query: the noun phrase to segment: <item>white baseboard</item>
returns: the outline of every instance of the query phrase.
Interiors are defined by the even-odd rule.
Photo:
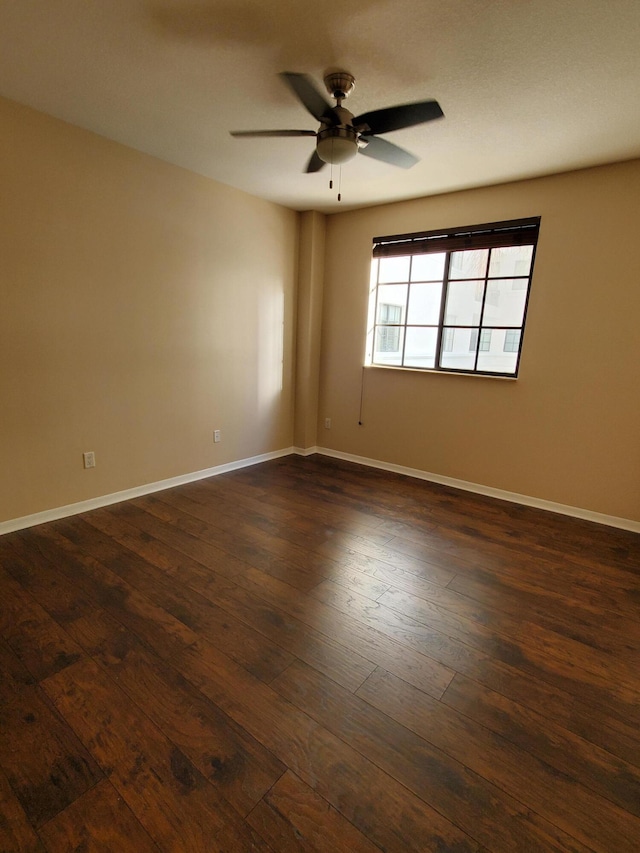
[[[316,454],[321,452],[317,445],[312,447],[306,448],[293,447],[293,453],[304,457]]]
[[[210,477],[256,464],[300,452],[304,455],[308,455],[307,451],[300,451],[296,448],[291,447],[281,450],[267,453],[167,479],[102,496],[3,522],[0,522],[0,535],[78,514],[95,509]]]
[[[457,479],[427,472],[420,470],[320,447],[314,449],[318,454],[396,473],[487,496],[593,522],[634,532],[640,533],[640,521],[607,515],[581,508],[570,506]]]
[[[294,454],[304,456],[318,454],[404,475],[483,495],[635,532],[640,534],[640,522],[603,514],[580,508],[566,505],[440,475],[416,469],[320,447],[315,446],[308,448],[290,447],[152,483],[18,518],[0,522],[0,535],[78,514],[95,509],[246,467],[266,461]]]

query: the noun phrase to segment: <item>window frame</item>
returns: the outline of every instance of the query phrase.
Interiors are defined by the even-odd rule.
[[[393,257],[410,257],[407,277],[397,282],[380,282],[378,263],[376,279],[371,281],[366,364],[374,367],[444,373],[456,373],[515,379],[519,372],[541,217],[530,217],[526,219],[504,221],[450,229],[373,238],[373,261]],[[447,300],[452,282],[466,280],[451,276],[451,262],[453,253],[473,249],[488,249],[483,275],[469,281],[482,281],[483,291],[478,324],[445,322]],[[413,257],[427,254],[446,254],[441,283],[439,319],[437,323],[409,323],[409,308],[412,286],[429,282],[413,281],[411,272]],[[521,322],[519,326],[484,322],[490,282],[511,281],[523,281],[526,288]],[[528,275],[490,275],[492,250],[517,246],[532,246]],[[478,367],[480,355],[488,350],[480,349],[483,333],[503,330],[506,335],[500,352],[516,352],[514,371],[487,370]],[[405,364],[407,333],[409,329],[431,328],[436,330],[434,366]],[[477,337],[473,367],[455,367],[443,364],[445,352],[444,342],[452,339],[456,331],[470,329],[470,339],[475,331]],[[380,286],[406,286],[407,292],[402,323],[392,325],[378,322],[378,296]],[[402,344],[398,363],[375,361],[377,333],[380,327],[396,328]],[[505,349],[507,332],[519,332],[518,351]]]

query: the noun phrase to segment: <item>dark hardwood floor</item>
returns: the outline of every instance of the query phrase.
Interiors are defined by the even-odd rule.
[[[0,538],[0,700],[0,851],[14,851],[284,851],[324,851],[328,853],[554,851],[639,853],[640,843],[640,536],[321,457],[292,456]]]

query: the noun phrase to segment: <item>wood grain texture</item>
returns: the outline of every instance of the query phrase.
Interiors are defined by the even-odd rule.
[[[435,738],[429,739],[417,736],[415,732],[393,722],[366,702],[359,699],[361,692],[356,696],[333,684],[304,664],[294,664],[273,682],[274,688],[351,746],[370,757],[374,763],[413,792],[424,797],[443,814],[483,844],[490,843],[494,850],[562,851],[587,849],[537,816],[531,820],[526,807],[514,796],[487,780],[487,775],[473,770],[474,762],[450,748],[449,740],[434,744]],[[375,674],[365,684],[374,683]]]
[[[2,687],[2,704],[0,708],[0,766],[31,824],[37,828],[67,806],[103,777],[102,773],[67,722],[51,708],[40,688],[5,644],[0,641],[0,672]]]
[[[227,823],[241,823],[240,817],[171,740],[155,726],[147,717],[93,661],[79,663],[47,679],[42,685],[55,705],[77,731],[120,795],[158,846],[163,850],[184,849],[199,851],[221,850],[214,839]]]
[[[85,793],[41,828],[40,834],[48,850],[80,850],[87,853],[111,853],[116,850],[120,853],[157,853],[159,849],[142,827],[122,798],[117,793],[109,781],[104,780]]]
[[[518,747],[501,734],[493,732],[466,716],[443,709],[443,704],[434,702],[424,694],[387,673],[378,671],[358,690],[358,696],[437,747],[458,760],[518,799],[523,799],[540,815],[556,826],[572,833],[587,846],[602,853],[612,850],[630,852],[637,848],[637,840],[640,836],[640,819],[601,797],[596,796],[578,780],[551,767],[531,753]]]
[[[451,847],[460,851],[475,850],[477,845],[470,837],[362,755],[322,726],[315,723],[310,716],[282,699],[273,689],[254,678],[208,644],[201,642],[187,649],[176,662],[188,679],[238,723],[264,744],[299,777],[338,810],[364,834],[384,849],[419,851]]]
[[[37,681],[82,658],[82,650],[68,634],[34,598],[0,568],[0,581],[3,593],[3,600],[0,618],[0,632],[12,650],[34,677]]]
[[[0,850],[21,853],[81,851],[211,851],[215,853],[508,853],[637,853],[640,836],[640,536],[328,458],[291,456],[0,537]]]
[[[274,848],[282,853],[298,853],[302,851],[316,851],[320,853],[375,853],[380,850],[311,788],[288,770],[255,808],[247,819],[271,844]]]
[[[37,834],[9,783],[4,773],[0,770],[0,850],[7,851],[23,851],[23,853],[43,853],[44,849]]]
[[[117,681],[118,685],[137,706],[144,709],[147,715],[236,809],[241,815],[246,815],[287,769],[270,752],[191,685],[179,672],[165,664],[160,658],[106,614],[99,620],[95,615],[89,620],[83,620],[77,627],[93,656]]]

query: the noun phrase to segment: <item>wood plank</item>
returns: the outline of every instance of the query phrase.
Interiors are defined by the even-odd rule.
[[[40,835],[49,851],[71,850],[92,853],[158,853],[158,848],[108,780],[103,780],[80,797],[63,811],[40,828]]]
[[[434,554],[430,560],[418,558],[412,555],[406,555],[390,548],[388,542],[384,545],[373,544],[363,537],[346,533],[340,533],[328,541],[315,547],[315,552],[327,557],[338,559],[345,553],[351,556],[351,553],[363,555],[393,566],[398,566],[405,571],[411,572],[424,580],[444,586],[448,584],[460,570],[460,565],[449,558],[441,558]]]
[[[52,563],[70,582],[74,583],[100,606],[114,615],[158,651],[161,656],[169,657],[172,653],[195,641],[198,636],[188,626],[161,608],[155,605],[126,581],[108,569],[90,553],[76,546],[56,531],[56,524],[44,525],[29,531],[28,535],[33,547]]]
[[[383,848],[395,851],[455,850],[460,852],[477,850],[477,844],[467,835],[365,758],[283,699],[269,687],[248,674],[210,645],[201,642],[181,653],[176,660],[186,677],[239,724],[259,740],[293,771],[374,843]]]
[[[357,492],[365,498],[368,511],[386,513],[392,525],[396,520],[405,525],[404,532],[397,532],[401,538],[412,538],[408,530],[414,535],[425,531],[424,518],[437,522],[437,527],[429,526],[434,534],[433,543],[444,545],[447,549],[456,542],[466,543],[470,555],[499,538],[501,548],[512,551],[512,558],[520,551],[534,548],[534,542],[544,539],[541,551],[552,549],[554,542],[540,532],[554,529],[561,532],[563,548],[556,553],[559,558],[593,561],[594,546],[600,549],[595,561],[619,562],[627,567],[638,566],[638,537],[625,531],[617,531],[607,528],[599,539],[594,539],[594,526],[576,519],[572,519],[502,501],[462,492],[447,487],[364,469],[351,463],[318,457],[303,460],[305,467],[300,476],[300,483],[322,481],[327,483],[326,490],[332,489],[331,478],[347,482],[339,496],[341,500]],[[334,484],[331,496],[335,503],[336,497]],[[297,463],[283,463],[290,469]],[[573,542],[568,531],[574,531]]]
[[[630,690],[624,698],[633,697],[636,690],[636,672],[618,657],[544,627],[532,620],[534,614],[528,613],[513,617],[497,609],[479,606],[469,599],[456,600],[455,605],[448,606],[393,588],[380,594],[376,600],[381,607],[387,607],[423,624],[439,628],[454,637],[482,649],[488,644],[502,646],[505,638],[510,645],[514,640],[530,660],[544,667],[544,661],[551,657],[555,667],[563,667],[563,661],[569,659],[577,667],[588,672],[591,680],[600,685],[608,686],[612,677]],[[326,582],[315,589],[314,594],[325,586],[331,590],[331,582]],[[501,650],[494,652],[494,657],[505,660]],[[640,655],[635,655],[634,664],[640,660]]]
[[[281,556],[273,546],[273,539],[267,535],[261,535],[261,531],[253,531],[246,525],[230,521],[226,523],[211,507],[205,507],[193,501],[188,501],[184,496],[171,492],[161,494],[160,498],[144,500],[143,508],[160,517],[167,512],[169,506],[172,518],[178,518],[181,528],[191,532],[198,530],[202,538],[215,540],[217,546],[227,553],[276,577],[282,578],[303,591],[313,587],[323,576],[309,570],[293,560]],[[160,504],[166,505],[164,510],[160,508]],[[181,511],[179,517],[175,510]]]
[[[344,613],[419,652],[423,652],[484,684],[484,671],[491,671],[498,664],[518,670],[600,706],[615,710],[624,719],[632,719],[640,723],[639,691],[636,684],[607,677],[606,670],[596,673],[586,671],[575,665],[572,659],[559,657],[547,658],[541,650],[502,638],[498,635],[466,622],[457,630],[452,622],[440,622],[438,628],[434,628],[334,585],[330,589],[325,585],[316,593],[321,600]],[[451,637],[451,633],[457,633],[459,637]]]
[[[625,853],[637,843],[640,795],[640,536],[318,456],[283,458],[0,538],[0,585],[5,593],[0,614],[0,780],[6,819],[0,818],[0,849],[50,849],[123,847],[142,830],[138,848],[223,850],[229,853],[382,848],[391,852],[523,850]],[[183,837],[203,816],[207,837]],[[57,708],[43,691],[55,684]],[[90,803],[108,790],[103,808]],[[115,841],[103,839],[112,820]],[[90,763],[75,763],[74,749]]]
[[[288,771],[274,786],[250,814],[248,820],[271,844],[280,853],[300,853],[304,851],[315,851],[321,853],[379,853],[380,848],[372,843],[325,800],[294,774]]]
[[[153,533],[135,524],[135,519],[140,516],[146,519],[152,518],[146,513],[132,506],[127,506],[126,512],[121,505],[91,512],[80,520],[74,519],[75,523],[60,527],[61,532],[77,544],[88,541],[100,543],[103,563],[121,575],[124,566],[122,546],[142,559],[133,561],[137,567],[154,575],[158,575],[154,568],[160,569],[164,575],[181,585],[187,583],[197,590],[224,588],[231,583],[230,578],[245,566],[239,561],[224,561],[223,571],[219,571],[218,552],[215,547],[207,548],[202,540],[187,536],[190,542],[197,541],[199,547],[198,560],[181,550],[154,537]],[[160,524],[160,528],[165,532],[168,525]],[[97,537],[94,531],[98,531],[105,535]],[[87,530],[87,525],[95,530]]]
[[[4,773],[0,769],[0,850],[7,851],[16,851],[16,853],[44,853],[44,848],[37,834],[28,820],[24,810],[14,793]]]
[[[241,818],[186,757],[93,661],[83,661],[47,679],[43,687],[60,712],[79,734],[95,758],[109,775],[111,783],[161,850],[223,851],[223,847],[216,842],[216,837],[226,824],[242,826]]]
[[[189,595],[189,601],[174,589],[158,588],[157,573],[138,582],[138,586],[174,615],[189,613],[190,625],[202,635],[207,636],[222,650],[266,682],[292,661],[291,654],[298,654],[334,678],[356,688],[376,666],[361,656],[280,611],[276,611],[231,582],[215,582],[188,572],[181,581],[198,595]],[[140,527],[132,527],[120,516],[110,519],[92,514],[91,524],[145,558],[147,562],[164,569],[168,562],[180,562],[181,553],[149,537],[148,530],[154,528],[153,519],[148,514],[139,511],[125,515]],[[201,595],[217,607],[205,607],[205,620],[200,625],[193,622],[204,607],[194,607]],[[220,607],[224,612],[213,628],[211,622]],[[131,579],[132,564],[127,561],[127,573]],[[269,662],[265,669],[264,660],[270,648]],[[252,660],[248,653],[252,648],[257,650]],[[209,625],[208,634],[202,624]],[[119,566],[109,563],[118,572]],[[238,621],[244,625],[244,631],[238,625]],[[144,523],[151,518],[152,525]]]
[[[40,606],[37,601],[0,567],[0,583],[2,587],[2,608],[0,612],[0,633],[17,656],[37,680],[42,678],[79,660],[83,652],[63,628]]]
[[[271,540],[282,540],[289,544],[297,544],[307,549],[310,544],[323,541],[333,536],[337,531],[346,530],[351,533],[356,532],[374,543],[383,544],[390,538],[389,534],[381,533],[378,527],[370,524],[361,524],[353,518],[346,521],[343,513],[337,512],[335,506],[326,505],[318,506],[317,502],[307,502],[304,492],[297,497],[295,512],[290,511],[286,519],[281,516],[274,518],[272,514],[264,511],[264,504],[251,506],[246,502],[241,505],[235,501],[225,501],[220,503],[217,508],[216,518],[220,519],[223,529],[228,529],[229,525],[243,525],[242,530],[247,526],[251,536],[260,531],[268,535]],[[200,504],[201,508],[208,510],[211,505],[210,493],[205,483],[195,481],[182,495],[190,501]],[[308,513],[300,512],[306,503],[309,509]]]
[[[326,523],[333,523],[340,518],[345,526],[354,531],[378,531],[385,517],[384,510],[377,516],[370,503],[358,505],[343,493],[339,495],[335,494],[336,479],[332,480],[334,491],[319,488],[317,477],[310,478],[289,465],[280,466],[280,472],[275,472],[275,477],[267,472],[265,477],[266,465],[261,472],[235,471],[221,483],[218,477],[203,481],[201,485],[209,491],[216,490],[220,484],[227,493],[237,496],[241,506],[248,495],[255,500],[267,500],[270,505],[281,511],[289,511],[309,517],[319,514]]]
[[[445,751],[396,723],[361,699],[348,693],[303,664],[295,664],[273,682],[273,687],[347,743],[370,757],[376,764],[483,844],[491,844],[491,850],[563,851],[587,849],[568,835],[558,831],[552,823],[530,813],[530,808],[471,769],[464,761],[453,758]]]
[[[79,620],[76,627],[94,658],[113,676],[118,685],[137,706],[144,709],[150,719],[189,759],[239,813],[245,816],[284,773],[287,768],[266,749],[192,686],[182,675],[159,658],[106,613],[98,620],[95,615],[88,619]]]
[[[220,481],[218,476],[189,484],[197,488],[185,490],[187,496],[204,503],[209,503],[221,496],[225,499],[232,498],[234,504],[282,524],[290,523],[295,524],[301,518],[307,521],[317,521],[326,526],[365,533],[372,532],[383,532],[382,527],[383,519],[327,501],[320,502],[305,490],[298,490],[295,501],[291,501],[290,492],[285,496],[273,489],[267,492],[264,488],[230,478]],[[387,533],[388,538],[395,534]]]
[[[520,588],[509,588],[499,579],[484,573],[486,582],[479,581],[477,571],[472,578],[457,576],[445,587],[426,581],[397,567],[360,555],[357,560],[336,560],[336,569],[328,580],[378,601],[381,593],[376,586],[365,588],[361,581],[361,572],[388,585],[390,594],[404,593],[408,600],[423,599],[430,605],[438,605],[459,615],[465,615],[484,625],[496,626],[503,614],[522,619],[523,612],[527,614],[527,621],[570,640],[576,641],[597,651],[616,656],[617,660],[633,666],[640,652],[640,624],[625,620],[623,629],[619,615],[609,613],[596,606],[587,606],[565,595],[554,600],[547,596],[542,601]],[[389,599],[381,602],[394,606],[393,602]],[[401,611],[411,615],[402,605]]]
[[[567,591],[567,581],[575,595],[588,601],[598,594],[602,596],[601,608],[623,613],[636,620],[638,615],[631,606],[629,595],[638,592],[638,576],[631,571],[565,552],[557,552],[550,546],[545,550],[538,547],[525,549],[522,544],[516,545],[502,532],[495,531],[495,539],[482,540],[475,536],[452,534],[450,530],[440,531],[436,529],[419,542],[410,542],[399,537],[388,541],[386,548],[391,560],[394,553],[399,557],[454,567],[457,574],[474,576],[477,570],[495,572],[518,580],[536,578],[543,581],[544,588],[562,593]],[[535,575],[531,571],[531,559],[535,559]],[[558,574],[557,565],[560,560],[563,572]],[[640,560],[640,549],[636,549],[637,559]]]
[[[302,460],[277,460],[281,471],[289,472],[296,465],[301,468],[300,478],[317,482],[320,478],[331,489],[331,478],[338,477],[345,495],[357,493],[368,499],[367,504],[387,512],[391,516],[401,514],[401,520],[410,520],[412,527],[425,518],[436,522],[435,533],[442,533],[446,542],[467,541],[472,548],[497,540],[513,552],[539,550],[546,553],[553,552],[560,559],[571,559],[593,566],[603,562],[636,573],[640,548],[637,535],[628,531],[596,526],[588,522],[440,485],[366,468],[344,461],[317,456]]]
[[[355,690],[375,668],[376,664],[357,652],[351,647],[338,642],[330,636],[318,631],[284,611],[272,606],[242,587],[226,590],[217,596],[217,601],[224,610],[251,625],[265,637],[270,639],[349,689]]]
[[[588,788],[640,818],[640,769],[600,748],[540,715],[457,673],[443,696],[441,701],[525,750],[558,771],[579,781]]]
[[[70,804],[104,776],[71,729],[47,703],[39,688],[17,658],[4,642],[0,642],[0,672],[2,687],[2,704],[0,708],[0,765],[30,823],[37,828]]]
[[[196,636],[209,638],[218,647],[254,674],[268,682],[293,660],[292,656],[276,644],[265,640],[257,631],[231,616],[215,603],[216,595],[214,590],[224,589],[231,583],[226,579],[211,580],[205,590],[207,598],[192,589],[187,595],[183,583],[166,577],[161,573],[153,570],[153,562],[140,560],[133,553],[127,560],[103,560],[114,572],[127,579],[154,604],[189,627]],[[99,530],[103,526],[112,532],[111,540],[117,542],[123,522],[118,519],[92,518],[92,523],[86,525]],[[147,542],[141,552],[146,550],[151,560],[157,560],[158,550],[153,542]],[[76,537],[76,542],[89,537],[96,549],[103,540],[92,532]]]
[[[518,748],[508,740],[383,671],[376,671],[356,693],[373,706],[453,757],[458,759],[550,822],[574,836],[586,846],[601,853],[608,853],[612,850],[633,852],[640,846],[640,819],[587,789],[575,779],[552,768],[525,750]]]
[[[640,652],[640,623],[627,619],[621,620],[620,614],[604,610],[598,596],[594,596],[590,602],[580,600],[574,595],[569,585],[563,594],[557,593],[553,595],[547,589],[543,593],[538,590],[533,591],[518,580],[478,571],[471,577],[455,577],[446,588],[454,595],[462,595],[482,605],[497,609],[516,617],[526,611],[532,621],[598,649],[619,656],[622,660],[633,661]],[[424,594],[416,592],[426,598],[431,597],[429,589]]]
[[[64,627],[66,623],[87,614],[97,607],[94,601],[82,593],[75,584],[71,583],[34,549],[30,547],[30,539],[11,534],[0,538],[0,561],[2,568],[12,576],[47,612],[57,622]]]
[[[199,576],[204,581],[209,581],[213,578],[220,577],[231,579],[245,567],[245,563],[232,553],[223,550],[217,542],[215,534],[209,536],[210,526],[186,514],[175,512],[169,508],[157,496],[151,495],[127,503],[111,507],[110,512],[138,528],[149,536],[182,556],[173,568],[167,567],[167,571],[172,571],[181,576],[185,574],[194,578]]]
[[[454,669],[431,657],[416,651],[388,637],[382,632],[351,618],[349,613],[346,618],[334,608],[325,605],[317,599],[302,596],[286,584],[254,569],[249,569],[243,577],[237,576],[237,582],[245,589],[328,636],[333,637],[341,644],[353,649],[361,655],[395,673],[434,696],[439,697],[453,676]]]

